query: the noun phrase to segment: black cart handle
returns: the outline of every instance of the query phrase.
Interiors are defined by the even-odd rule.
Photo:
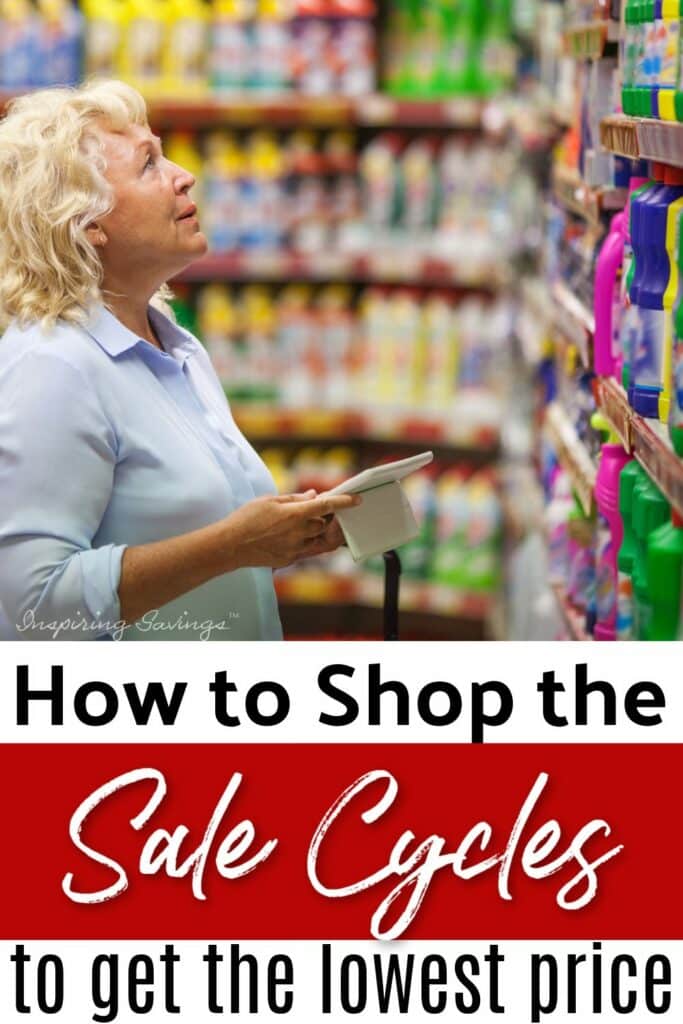
[[[398,641],[399,588],[401,569],[400,557],[394,549],[383,553],[385,570],[384,607],[384,641]]]

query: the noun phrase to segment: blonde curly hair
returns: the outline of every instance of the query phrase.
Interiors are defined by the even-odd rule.
[[[22,325],[38,321],[47,329],[59,319],[81,325],[87,321],[93,304],[101,301],[102,266],[97,252],[86,236],[86,226],[113,210],[114,195],[105,177],[106,166],[96,122],[103,122],[117,131],[131,124],[147,126],[147,114],[144,99],[135,89],[120,81],[97,81],[74,88],[52,88],[19,97],[10,102],[7,115],[0,123],[0,332],[15,318]],[[155,297],[155,305],[163,307],[171,294],[165,286]]]

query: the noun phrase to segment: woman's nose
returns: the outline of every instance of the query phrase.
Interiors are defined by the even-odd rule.
[[[176,190],[179,192],[187,192],[196,184],[196,177],[189,171],[181,167],[176,165],[176,175],[175,180]]]

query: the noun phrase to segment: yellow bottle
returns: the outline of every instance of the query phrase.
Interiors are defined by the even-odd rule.
[[[163,58],[164,88],[168,95],[175,98],[196,98],[204,96],[208,91],[208,41],[209,9],[203,0],[168,0],[169,13]]]
[[[146,98],[155,99],[163,94],[163,64],[165,44],[168,25],[169,5],[165,0],[124,0],[123,37],[123,44],[121,49],[120,76],[140,91]]]
[[[203,287],[199,293],[197,307],[199,332],[219,378],[228,394],[234,393],[238,379],[237,364],[238,326],[236,310],[229,290],[224,284],[212,283]]]
[[[254,5],[247,0],[213,0],[209,54],[209,74],[211,90],[215,92],[234,93],[248,87],[252,57],[251,32],[251,23],[254,13]]]
[[[121,0],[82,0],[82,9],[85,19],[85,44],[84,65],[86,78],[96,77],[106,79],[117,77],[120,73],[121,61],[121,51],[124,21],[124,6]]]

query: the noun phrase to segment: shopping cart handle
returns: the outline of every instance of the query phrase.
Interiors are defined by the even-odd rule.
[[[383,553],[385,569],[384,606],[384,641],[394,641],[398,640],[399,587],[401,570],[401,562],[397,551],[392,549]]]

